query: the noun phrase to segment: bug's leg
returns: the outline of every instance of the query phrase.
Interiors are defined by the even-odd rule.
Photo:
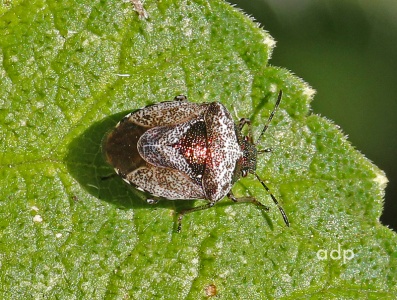
[[[241,131],[245,124],[247,124],[250,128],[251,126],[251,120],[247,118],[241,118],[239,121],[238,127],[240,131]]]
[[[187,101],[187,96],[183,95],[179,95],[174,97],[174,101]]]
[[[178,234],[181,230],[182,222],[184,215],[194,212],[203,210],[211,208],[213,205],[214,207],[215,202],[210,202],[204,205],[195,207],[190,209],[182,210],[178,215],[178,222],[177,230]]]
[[[247,118],[244,118],[240,119],[238,126],[240,132],[241,132],[245,124],[246,125],[248,126],[248,133],[246,137],[252,144],[253,142],[252,138],[253,136],[252,131],[251,120]]]
[[[238,197],[240,198],[235,197],[231,191],[226,195],[234,202],[239,203],[252,203],[257,206],[267,211],[269,211],[269,207],[268,207],[264,205],[253,197]]]
[[[159,199],[151,198],[147,198],[146,201],[148,204],[152,205],[156,204],[160,201]]]
[[[106,180],[119,176],[115,173],[112,173],[112,174],[100,177],[101,180]]]
[[[258,150],[257,151],[258,154],[267,153],[273,152],[273,149],[271,148],[264,148],[266,149]]]

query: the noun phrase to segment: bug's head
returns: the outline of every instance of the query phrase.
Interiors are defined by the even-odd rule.
[[[270,123],[280,103],[282,96],[282,91],[280,90],[275,106],[268,119],[256,142],[253,141],[251,127],[251,121],[245,118],[241,119],[238,128],[239,132],[241,133],[243,127],[247,124],[249,127],[249,134],[241,138],[240,142],[241,149],[243,153],[242,160],[240,161],[241,167],[240,165],[241,176],[244,177],[248,175],[248,173],[254,174],[256,170],[257,153],[262,153],[271,151],[270,149],[266,149],[258,151],[256,146],[261,140],[269,126]]]
[[[258,151],[256,146],[260,142],[270,123],[280,103],[282,96],[282,91],[280,90],[275,106],[268,119],[256,142],[253,141],[251,127],[250,128],[251,123],[249,119],[243,118],[236,127],[236,132],[238,136],[239,140],[239,144],[243,154],[239,162],[235,171],[235,181],[239,175],[240,176],[245,177],[250,173],[254,175],[270,195],[272,199],[279,209],[282,216],[286,225],[289,226],[289,222],[286,214],[283,209],[279,204],[277,200],[263,181],[256,172],[256,167],[257,157],[258,153],[270,152],[270,149],[266,149]],[[249,127],[249,134],[245,136],[242,135],[242,129],[246,123]],[[255,200],[257,205],[262,206]]]

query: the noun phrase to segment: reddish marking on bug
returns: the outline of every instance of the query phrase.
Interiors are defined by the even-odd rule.
[[[207,147],[201,143],[197,143],[193,143],[187,147],[184,145],[179,144],[179,143],[174,145],[174,149],[175,148],[181,151],[183,156],[190,162],[188,163],[204,164],[206,160],[207,154]]]

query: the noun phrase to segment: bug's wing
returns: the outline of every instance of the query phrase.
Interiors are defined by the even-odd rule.
[[[162,197],[172,200],[179,199],[204,199],[205,196],[201,187],[197,184],[193,182],[190,178],[179,171],[167,168],[161,168],[147,164],[149,165],[139,168],[128,174],[125,178],[129,182],[141,188],[155,196]]]
[[[195,118],[204,112],[208,104],[206,103],[199,104],[180,101],[171,101],[169,102],[163,102],[149,106],[130,114],[129,119],[133,122],[141,126],[152,128],[158,126],[165,126],[172,125],[184,122],[190,119]]]
[[[198,184],[201,185],[202,178],[205,168],[207,151],[206,130],[202,114],[199,118],[191,119],[189,121],[173,126],[160,126],[149,129],[141,136],[138,142],[137,148],[140,155],[147,163],[160,167],[173,169],[183,173]]]
[[[224,197],[230,190],[232,186],[232,181],[236,163],[242,155],[235,131],[235,126],[232,118],[229,112],[221,103],[213,102],[209,106],[205,115],[205,119],[207,134],[208,151],[205,170],[202,183],[207,199],[217,201]]]

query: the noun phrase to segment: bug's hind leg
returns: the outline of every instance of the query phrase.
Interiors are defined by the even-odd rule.
[[[183,216],[190,213],[207,209],[212,208],[210,207],[214,206],[215,202],[210,202],[206,204],[205,205],[199,206],[189,209],[182,210],[178,215],[177,224],[177,231],[178,233],[181,231],[182,223]]]

